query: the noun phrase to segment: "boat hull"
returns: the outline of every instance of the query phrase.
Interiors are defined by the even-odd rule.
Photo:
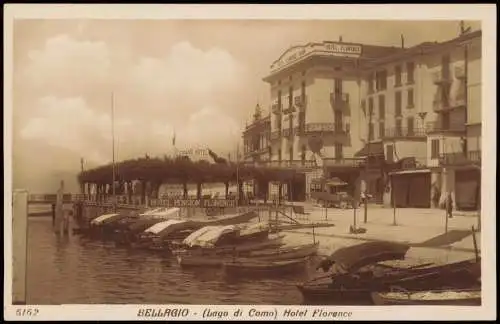
[[[373,292],[372,295],[373,302],[377,305],[443,305],[466,306],[481,306],[481,296],[473,296],[462,298],[440,298],[442,299],[434,298],[435,299],[430,298],[424,299],[425,298],[420,298],[414,293],[404,294],[405,296],[396,297],[394,296],[390,296],[386,293]],[[445,291],[440,293],[446,293]]]
[[[307,264],[307,258],[283,261],[265,261],[248,259],[250,260],[239,259],[229,262],[224,263],[224,270],[227,275],[235,277],[236,276],[269,276],[278,275],[280,276],[294,274],[302,274],[305,272]]]

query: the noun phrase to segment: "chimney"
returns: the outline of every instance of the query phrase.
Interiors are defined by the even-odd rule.
[[[340,34],[339,38],[339,42],[342,43],[342,37]]]
[[[405,35],[401,34],[401,48],[405,49],[403,48],[405,48],[404,41],[404,36]]]

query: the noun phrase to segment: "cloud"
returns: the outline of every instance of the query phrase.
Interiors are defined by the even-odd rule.
[[[51,96],[39,99],[36,104],[34,116],[30,118],[20,132],[21,139],[36,140],[54,147],[63,148],[84,155],[93,161],[100,162],[105,162],[109,161],[109,154],[104,153],[110,151],[111,136],[111,119],[109,114],[97,112],[89,107],[83,98],[79,97],[75,98],[59,98]],[[125,119],[121,119],[116,122],[116,127],[120,132],[124,132],[124,128],[130,125],[130,121]]]
[[[110,55],[108,47],[105,42],[81,41],[77,40],[67,35],[63,34],[47,39],[42,49],[33,50],[28,53],[28,61],[22,73],[22,83],[28,83],[36,89],[42,91],[47,89],[47,93],[69,94],[73,94],[91,87],[95,87],[108,81],[111,64]]]
[[[193,112],[198,110],[200,106],[212,105],[217,104],[219,95],[231,95],[232,92],[242,90],[247,78],[247,72],[243,64],[239,62],[228,52],[215,47],[205,51],[194,47],[188,42],[184,41],[173,45],[165,56],[160,58],[142,57],[131,70],[129,76],[130,87],[143,96],[154,96],[159,98],[163,104],[161,110],[179,111],[181,107],[183,112]]]
[[[72,38],[64,34],[47,40],[42,48],[29,52],[26,66],[20,70],[22,78],[16,83],[19,99],[15,108],[16,136],[19,136],[13,151],[24,151],[35,145],[46,148],[47,152],[57,152],[57,159],[67,159],[69,162],[54,164],[52,170],[43,172],[68,172],[71,166],[76,174],[79,171],[79,164],[74,162],[76,155],[93,165],[111,162],[112,139],[111,140],[110,91],[115,91],[115,160],[121,160],[143,156],[145,153],[153,157],[173,153],[172,136],[175,130],[177,148],[210,148],[223,154],[236,145],[236,139],[241,136],[238,121],[243,110],[234,108],[242,105],[241,99],[248,90],[248,70],[228,52],[221,48],[197,49],[190,42],[179,42],[164,50],[164,56],[130,55],[127,49],[118,49],[105,43]],[[24,163],[22,172],[17,170],[17,174],[32,174],[34,180],[36,172],[40,173],[42,170],[26,168]],[[49,170],[50,161],[56,157],[50,154],[38,157]],[[44,178],[36,173],[36,179]]]

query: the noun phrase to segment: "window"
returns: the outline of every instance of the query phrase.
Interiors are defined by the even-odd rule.
[[[441,114],[442,120],[442,130],[446,130],[450,129],[450,115],[449,111],[446,111]]]
[[[407,107],[409,108],[413,108],[414,106],[414,90],[411,88],[409,88],[407,94]]]
[[[402,72],[401,65],[400,67],[399,65],[395,67],[395,86],[401,86],[401,80],[402,82],[401,76]]]
[[[382,70],[377,72],[376,73],[376,87],[377,91],[381,91],[386,89],[387,87],[387,72],[386,70]]]
[[[412,117],[408,117],[407,119],[408,135],[409,136],[414,136],[414,118]]]
[[[289,88],[289,99],[288,97],[289,104],[290,109],[293,105],[293,88],[291,85]]]
[[[334,81],[334,90],[335,96],[338,96],[342,94],[342,79],[336,78]]]
[[[269,146],[268,148],[269,160],[272,160],[272,148]]]
[[[374,74],[372,73],[371,72],[368,78],[368,93],[373,93],[374,89]]]
[[[393,162],[394,160],[394,149],[393,145],[387,145],[386,150],[386,158],[389,162]]]
[[[407,65],[407,83],[412,84],[410,83],[414,83],[414,62],[408,62]]]
[[[367,116],[371,116],[373,114],[374,104],[373,99],[374,98],[370,97],[368,103],[368,109]]]
[[[401,119],[396,119],[395,126],[396,124],[395,135],[396,136],[402,136],[402,124]]]
[[[306,82],[304,81],[302,81],[301,86],[301,90],[302,100],[304,100],[306,92]]]
[[[374,139],[374,127],[373,123],[369,123],[369,128],[368,141],[370,141]]]
[[[342,128],[343,116],[342,111],[335,111],[334,120],[335,129],[341,130]]]
[[[306,158],[306,146],[304,145],[302,145],[301,160],[303,162],[305,162]]]
[[[379,134],[380,138],[383,138],[385,135],[385,123],[382,121],[380,121],[379,124]]]
[[[280,161],[281,163],[282,159],[282,153],[281,149],[278,149],[278,161]]]
[[[385,97],[384,95],[380,95],[378,99],[379,99],[379,119],[384,119],[385,117]]]
[[[450,76],[450,56],[448,55],[444,55],[442,58],[442,77],[444,80],[448,80]]]
[[[282,91],[280,90],[279,89],[277,97],[278,101],[278,107],[280,111],[282,108],[281,103],[282,105]]]
[[[335,143],[335,159],[337,160],[341,160],[343,157],[343,147],[341,143]]]
[[[437,159],[439,156],[439,139],[433,139],[431,142],[431,159]]]
[[[293,146],[290,146],[289,151],[289,160],[292,161],[293,161]]]
[[[395,116],[401,116],[402,114],[402,98],[400,90],[395,93]]]

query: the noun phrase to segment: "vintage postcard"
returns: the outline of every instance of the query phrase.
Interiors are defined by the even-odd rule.
[[[496,188],[496,10],[490,5],[67,5],[5,5],[4,82],[4,201],[4,318],[11,320],[494,320],[496,312]]]

